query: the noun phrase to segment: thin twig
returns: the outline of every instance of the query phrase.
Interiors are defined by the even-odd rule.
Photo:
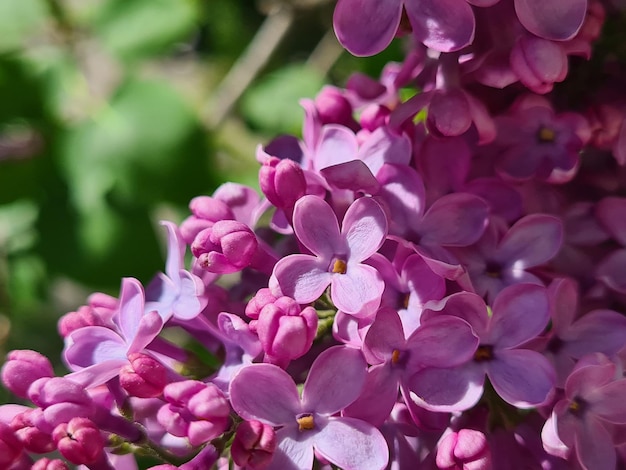
[[[211,128],[216,128],[222,123],[245,90],[266,64],[283,39],[293,23],[295,15],[293,9],[286,5],[281,4],[276,6],[269,14],[257,32],[251,43],[224,78],[203,111],[204,122]]]

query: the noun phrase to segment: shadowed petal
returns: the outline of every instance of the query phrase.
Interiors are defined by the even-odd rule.
[[[493,305],[493,313],[490,330],[487,341],[499,348],[513,348],[539,335],[546,327],[550,319],[548,296],[545,288],[532,284],[516,284],[502,290],[497,296]]]
[[[364,469],[379,470],[386,468],[389,457],[389,451],[383,435],[373,426],[363,421],[346,417],[342,418],[331,418],[326,425],[314,438],[314,448],[326,459],[345,470],[360,470]]]
[[[557,41],[571,39],[577,32],[581,26],[585,17],[587,6],[587,0],[553,0],[549,1],[539,0],[515,0],[515,10],[519,20],[526,29],[536,35],[546,39],[557,40]]]
[[[360,160],[354,160],[352,161],[326,167],[319,172],[327,180],[329,184],[339,189],[347,189],[355,191],[362,191],[371,194],[376,194],[380,187],[378,182],[370,170],[364,162]]]
[[[519,408],[529,408],[537,406],[545,402],[554,386],[555,382],[555,372],[552,366],[544,356],[537,352],[529,350],[500,350],[496,352],[497,358],[487,364],[487,374],[494,388],[500,397],[509,403]]]
[[[394,37],[400,23],[402,8],[402,0],[387,0],[383,2],[376,0],[341,0],[337,3],[334,13],[333,21],[335,32],[339,41],[348,51],[357,56],[367,56],[377,54],[387,47]]]
[[[403,328],[400,318],[397,312],[390,308],[381,308],[376,314],[376,319],[367,332],[364,342],[365,347],[364,352],[369,363],[376,364],[390,360],[394,349],[404,349],[406,344]]]
[[[596,275],[597,279],[603,282],[610,288],[622,293],[626,293],[626,249],[621,249],[615,251],[604,258],[598,265],[596,271]]]
[[[274,426],[291,424],[295,422],[296,416],[301,410],[298,392],[292,378],[283,370],[276,366],[269,364],[253,364],[241,369],[231,381],[229,391],[232,407],[240,416],[247,420],[255,419]]]
[[[559,252],[563,236],[563,229],[561,221],[557,217],[540,214],[533,214],[523,218],[512,226],[503,238],[498,249],[498,258],[503,261],[515,262],[513,267],[517,269],[523,269],[540,265],[552,259]]]
[[[388,364],[380,364],[369,368],[366,382],[358,399],[344,409],[343,416],[355,418],[366,421],[375,426],[379,427],[387,420],[398,398],[398,370],[394,371]]]
[[[327,269],[328,262],[312,256],[299,254],[295,254],[286,257],[282,259],[275,265],[273,275],[278,282],[282,294],[293,298],[299,303],[303,304],[311,302],[319,298],[330,283],[332,275]]]
[[[407,347],[412,351],[406,370],[416,370],[424,366],[433,367],[452,367],[466,362],[472,358],[479,344],[479,339],[474,334],[469,324],[462,319],[452,316],[445,315],[443,316],[433,317],[426,321],[415,331],[407,341]]]
[[[586,468],[596,470],[615,470],[617,461],[615,449],[611,436],[599,420],[592,417],[586,420],[585,424],[576,435],[575,440],[576,453],[580,462]]]
[[[266,470],[294,470],[311,469],[313,465],[314,454],[311,439],[302,439],[296,426],[279,429],[276,433],[276,439],[278,443],[274,456]]]
[[[405,2],[405,7],[415,36],[428,47],[443,52],[449,52],[459,50],[472,42],[474,35],[475,21],[473,11],[465,0],[413,0]]]
[[[367,365],[361,352],[356,349],[340,346],[336,346],[328,349],[318,356],[311,368],[303,389],[302,398],[303,405],[302,409],[308,412],[313,412],[330,415],[346,407],[358,397],[365,382],[367,371]]]
[[[474,406],[482,395],[485,374],[481,367],[470,365],[444,369],[434,368],[426,368],[413,375],[408,382],[408,387],[411,392],[411,398],[421,406],[431,411],[446,412],[452,412],[465,410]]]
[[[488,224],[489,207],[484,200],[474,195],[462,193],[456,193],[444,196],[435,201],[425,214],[419,229],[422,239],[422,243],[426,245],[467,246],[479,240]]]

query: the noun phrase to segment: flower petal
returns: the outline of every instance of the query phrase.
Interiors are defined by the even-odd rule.
[[[583,468],[598,470],[615,470],[617,462],[615,448],[610,434],[598,419],[589,417],[585,423],[580,432],[576,434],[575,443],[577,457]]]
[[[332,208],[321,198],[316,196],[308,195],[299,199],[296,203],[294,209],[294,230],[299,240],[313,253],[318,256],[329,258],[334,254],[343,249],[344,244],[340,236],[337,218]]]
[[[475,21],[472,9],[465,0],[411,0],[404,4],[416,38],[430,48],[443,52],[449,52],[458,50],[471,43],[474,37]]]
[[[517,408],[531,408],[542,404],[548,399],[556,381],[554,368],[544,356],[537,352],[529,350],[517,350],[500,350],[496,352],[497,358],[487,364],[487,374],[494,388],[500,397]]]
[[[311,367],[302,392],[302,409],[307,412],[331,415],[341,410],[357,399],[365,382],[367,374],[367,365],[361,352],[356,349],[340,346],[336,346],[328,349],[319,355]]]
[[[497,251],[497,256],[500,261],[509,263],[516,269],[523,269],[543,264],[553,258],[559,251],[563,237],[563,229],[561,220],[553,216],[541,214],[533,214],[522,218],[510,228],[501,241]]]
[[[532,33],[543,38],[552,40],[561,41],[570,39],[577,33],[583,22],[587,9],[587,0],[552,0],[548,2],[543,0],[515,0],[515,10],[519,20],[526,29]]]
[[[408,382],[408,387],[411,392],[411,398],[419,405],[431,411],[444,412],[454,412],[466,410],[474,406],[482,395],[485,374],[481,367],[470,364],[454,368],[425,368],[413,375]]]
[[[504,289],[498,294],[493,305],[493,313],[487,341],[499,348],[513,348],[539,335],[546,327],[550,319],[549,310],[549,303],[546,288],[532,284],[515,284]]]
[[[400,23],[402,8],[402,0],[387,0],[383,2],[376,0],[365,1],[361,0],[339,0],[334,11],[333,22],[335,32],[340,43],[355,56],[369,56],[379,53],[389,45],[394,37]]]
[[[385,213],[377,202],[371,198],[364,197],[356,200],[348,209],[345,215],[342,225],[342,233],[346,238],[349,248],[351,261],[361,262],[373,255],[380,247],[384,241],[387,234],[387,221]]]
[[[435,201],[425,214],[418,231],[422,236],[421,242],[425,245],[464,246],[474,243],[480,239],[488,223],[489,208],[484,200],[474,195],[463,193],[457,193],[444,196]]]
[[[314,448],[327,460],[345,470],[381,470],[387,467],[389,456],[387,444],[382,434],[373,426],[363,421],[351,418],[331,418],[326,425],[314,438]]]
[[[305,304],[313,301],[320,297],[331,281],[332,275],[327,269],[328,262],[312,256],[300,254],[290,255],[282,259],[275,265],[272,277],[274,277],[279,284],[282,295],[288,296],[294,298],[298,303]]]
[[[331,298],[337,308],[347,313],[352,314],[367,313],[377,308],[380,303],[381,296],[384,290],[384,283],[377,270],[369,265],[354,263],[348,265],[346,274],[336,274],[332,275],[331,284]]]
[[[296,415],[301,412],[300,400],[297,388],[291,377],[285,371],[278,367],[270,364],[252,364],[241,369],[230,382],[229,393],[232,407],[241,417],[247,420],[255,419],[274,426],[291,424],[295,423]]]

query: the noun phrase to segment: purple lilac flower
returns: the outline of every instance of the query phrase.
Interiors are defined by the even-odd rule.
[[[311,469],[313,465],[314,451],[330,462],[346,470],[383,469],[387,466],[389,452],[383,436],[375,427],[358,419],[333,416],[354,401],[359,395],[366,377],[366,364],[359,350],[343,347],[332,347],[320,354],[311,367],[300,398],[296,385],[288,374],[278,367],[268,364],[254,364],[244,368],[233,378],[230,388],[231,403],[236,412],[246,420],[256,420],[269,425],[281,427],[276,431],[277,448],[268,469],[280,470]]]
[[[366,382],[361,396],[344,411],[346,415],[366,420],[375,425],[381,425],[389,415],[397,399],[399,387],[406,401],[408,397],[408,381],[411,376],[423,367],[452,367],[470,360],[478,344],[478,340],[466,322],[451,316],[442,316],[423,323],[410,335],[406,335],[398,313],[391,308],[383,308],[377,312],[375,321],[368,331],[364,343],[363,351],[369,363],[373,365],[369,370]]]
[[[305,196],[297,202],[294,211],[294,230],[299,240],[314,255],[302,254],[290,255],[280,260],[275,266],[270,285],[275,287],[276,291],[293,298],[300,304],[306,304],[319,298],[327,287],[331,286],[331,297],[336,307],[347,313],[356,314],[377,309],[385,285],[379,274],[373,267],[363,264],[365,260],[375,253],[382,244],[387,234],[387,223],[385,214],[378,204],[371,198],[360,198],[351,205],[344,218],[341,231],[335,214],[330,206],[322,199],[315,196]]]
[[[88,326],[74,331],[65,338],[64,359],[73,372],[66,377],[85,386],[95,386],[106,382],[119,374],[120,368],[128,363],[128,356],[135,352],[141,352],[160,333],[163,323],[161,316],[155,311],[145,313],[143,288],[137,279],[125,278],[122,283],[119,306],[114,316],[115,330],[99,326]]]
[[[434,411],[454,411],[465,410],[475,405],[482,395],[485,374],[500,397],[517,408],[529,408],[537,406],[548,400],[555,384],[555,372],[548,360],[538,352],[522,348],[524,344],[538,335],[545,329],[549,320],[549,305],[546,289],[532,284],[518,284],[504,289],[495,299],[490,314],[483,300],[477,295],[465,292],[454,294],[439,302],[433,302],[423,313],[424,321],[444,315],[454,315],[466,320],[480,340],[479,346],[472,351],[472,360],[457,367],[444,369],[430,367],[417,372],[410,380],[411,398],[421,405]]]
[[[193,318],[203,310],[208,300],[205,294],[205,286],[200,278],[186,270],[184,266],[184,256],[186,246],[177,227],[172,222],[161,222],[168,230],[168,254],[166,264],[166,274],[160,273],[153,279],[146,289],[146,302],[145,306],[146,312],[157,311],[165,323],[171,316],[183,320]]]
[[[556,279],[549,286],[548,293],[551,306],[552,328],[548,336],[544,339],[546,346],[545,354],[554,363],[558,378],[557,385],[562,387],[575,365],[576,361],[586,355],[597,352],[612,356],[616,354],[626,343],[626,317],[618,312],[607,309],[597,309],[579,316],[579,303],[577,286],[571,279]]]
[[[544,446],[548,452],[566,458],[570,457],[577,460],[583,468],[598,470],[612,470],[616,468],[616,457],[614,431],[615,425],[622,426],[626,424],[626,402],[623,398],[626,394],[626,379],[616,379],[616,366],[600,353],[592,356],[587,356],[580,361],[565,383],[565,397],[556,404],[542,431]]]
[[[539,278],[527,270],[544,264],[556,255],[560,247],[562,239],[562,223],[557,217],[540,214],[533,214],[522,218],[504,233],[494,219],[478,243],[471,247],[455,249],[454,253],[465,267],[473,288],[478,295],[486,296],[491,302],[504,287],[519,283],[528,283],[543,284]]]

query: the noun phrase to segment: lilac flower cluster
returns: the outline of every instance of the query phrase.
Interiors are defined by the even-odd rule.
[[[356,56],[378,53],[398,34],[411,33],[411,47],[403,64],[389,63],[378,80],[355,73],[344,88],[325,87],[314,100],[302,100],[305,116],[303,137],[282,136],[257,149],[260,191],[231,182],[189,203],[191,215],[178,226],[167,221],[168,255],[165,270],[145,287],[135,278],[123,278],[119,299],[98,293],[58,322],[69,374],[56,377],[48,359],[33,351],[11,351],[1,372],[5,387],[34,406],[0,405],[0,468],[66,469],[72,464],[92,469],[136,469],[135,454],[162,460],[153,470],[212,468],[377,470],[388,469],[614,469],[626,466],[626,182],[626,100],[623,69],[594,49],[606,16],[622,14],[611,4],[597,0],[338,0],[334,23],[339,41]],[[554,84],[577,76],[568,72],[570,56],[592,57],[607,67],[601,83],[575,99]]]

